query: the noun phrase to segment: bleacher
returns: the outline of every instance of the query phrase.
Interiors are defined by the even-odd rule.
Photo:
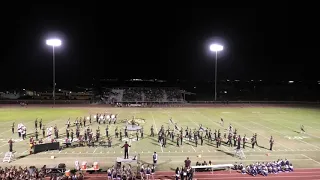
[[[138,88],[134,87],[136,88],[117,88],[113,89],[105,90],[102,95],[102,99],[105,103],[118,102],[182,102],[183,100],[182,94],[179,88]]]

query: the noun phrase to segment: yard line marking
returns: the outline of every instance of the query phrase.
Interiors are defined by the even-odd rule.
[[[104,153],[102,152],[101,150],[100,154]],[[110,151],[106,152],[109,153],[109,152]]]
[[[92,152],[95,153],[98,148],[94,148],[96,149]]]
[[[75,153],[75,151],[72,151],[72,153]]]
[[[207,151],[210,152],[210,150]]]
[[[197,152],[195,148],[192,146],[191,146],[195,153],[196,152]]]
[[[269,156],[275,157],[279,157],[281,156],[285,157],[294,156],[303,156],[300,154],[287,154],[281,153],[283,154],[270,154]],[[161,157],[175,158],[175,157],[180,159],[180,157],[185,157],[186,155],[179,153],[178,153],[173,156],[174,155],[170,154],[162,155]],[[245,156],[249,157],[266,157],[266,155],[264,154],[250,154]],[[204,155],[201,157],[206,158],[216,158],[223,157],[220,155]],[[117,157],[117,155],[103,156],[99,156],[100,154],[93,154],[98,155],[93,157],[100,157],[113,158]],[[145,157],[150,157],[150,155],[146,154],[142,155],[139,155]],[[43,155],[44,157],[44,154],[38,154],[39,156]],[[234,161],[234,159],[229,159],[231,162],[231,160]],[[91,156],[93,153],[89,153]],[[55,153],[53,154],[57,154],[59,153]],[[233,151],[228,151],[231,152]],[[84,158],[86,158],[85,156]],[[181,163],[181,160],[180,161]]]
[[[27,152],[27,150],[21,153],[22,154],[23,154]]]
[[[313,159],[306,155],[302,154],[301,155],[309,159],[310,160],[311,160],[316,163],[319,164],[320,164],[320,162]]]
[[[156,132],[158,133],[158,130],[156,125],[154,115],[153,117],[153,112],[152,111],[150,112],[149,110],[150,115],[151,114],[153,121],[153,123],[155,127]],[[163,148],[160,142],[159,141],[160,148],[161,146],[161,150],[163,153]]]
[[[250,122],[258,125],[266,128],[278,133],[279,134],[283,135],[284,136],[286,135],[284,134],[283,133],[278,131],[266,126],[259,123],[254,122],[252,121],[248,121]],[[314,145],[299,139],[294,139],[296,140],[309,145],[313,146],[317,148],[320,148],[318,146]]]
[[[64,153],[67,154],[67,152]]]

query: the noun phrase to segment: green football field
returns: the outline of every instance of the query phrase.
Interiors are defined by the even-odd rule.
[[[62,151],[52,151],[44,152],[33,155],[28,155],[29,151],[29,138],[23,141],[19,139],[17,133],[11,134],[11,126],[14,121],[16,123],[15,130],[18,123],[23,123],[27,128],[28,136],[34,136],[34,122],[36,118],[42,118],[46,127],[57,125],[60,130],[60,134],[59,141],[61,142],[65,139],[66,122],[69,117],[73,122],[76,117],[92,115],[99,113],[107,113],[118,114],[118,123],[115,125],[111,125],[109,132],[114,136],[114,130],[116,126],[123,128],[126,124],[119,122],[123,119],[131,119],[134,115],[136,119],[145,119],[145,123],[140,123],[144,128],[145,137],[137,141],[132,141],[129,155],[131,156],[140,154],[141,163],[152,163],[152,156],[153,152],[158,152],[158,170],[170,170],[182,165],[184,160],[189,156],[194,165],[196,161],[202,162],[211,160],[215,164],[219,164],[241,162],[247,164],[258,161],[263,162],[287,158],[293,163],[294,167],[313,168],[320,168],[320,112],[318,108],[304,107],[230,107],[226,106],[224,107],[198,108],[110,108],[92,107],[88,108],[80,107],[59,108],[37,107],[32,107],[24,108],[20,107],[8,108],[4,107],[0,108],[0,153],[2,157],[8,150],[8,141],[11,137],[15,142],[13,147],[15,152],[16,160],[10,163],[1,163],[0,166],[11,165],[35,165],[39,167],[43,165],[55,165],[61,163],[65,163],[69,168],[73,168],[75,161],[86,161],[89,165],[96,161],[104,168],[114,165],[117,157],[123,157],[123,149],[120,148],[126,139],[121,140],[113,138],[113,148],[97,147],[76,147],[63,149]],[[185,129],[187,126],[192,129],[199,128],[200,124],[213,130],[220,129],[223,133],[230,123],[233,127],[238,129],[238,133],[242,136],[245,134],[250,138],[254,132],[258,134],[258,142],[259,146],[252,149],[249,143],[244,151],[246,158],[241,160],[233,156],[234,152],[234,147],[229,147],[223,144],[220,148],[216,148],[214,143],[208,142],[206,139],[203,146],[195,147],[194,143],[185,140],[181,147],[177,147],[175,142],[168,140],[166,148],[162,148],[157,141],[157,134],[154,138],[149,137],[151,124],[153,125],[156,133],[163,124],[166,130],[169,125],[172,129],[174,127],[168,123],[170,117],[181,126]],[[269,151],[269,143],[270,135],[274,137],[275,143],[273,152]],[[105,125],[101,124],[100,126],[102,137],[105,138]],[[301,135],[300,130],[301,123],[305,126],[306,133]],[[95,121],[91,126],[94,132],[98,125]],[[219,124],[221,118],[225,120],[224,128]],[[50,156],[56,156],[52,160]]]

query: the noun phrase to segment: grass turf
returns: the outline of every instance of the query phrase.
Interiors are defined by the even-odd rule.
[[[23,108],[0,108],[0,154],[4,157],[4,153],[8,151],[8,139],[12,138],[16,141],[14,145],[14,149],[16,153],[17,160],[9,164],[1,163],[1,166],[8,165],[34,165],[38,166],[62,163],[66,163],[71,169],[74,165],[74,161],[86,161],[90,164],[97,160],[103,168],[114,165],[116,157],[123,157],[123,150],[119,147],[124,143],[117,139],[113,138],[113,148],[95,147],[82,147],[68,148],[61,151],[53,151],[45,152],[33,155],[28,155],[29,148],[28,139],[24,141],[19,140],[17,133],[11,134],[11,126],[14,121],[17,124],[22,122],[27,127],[29,136],[33,136],[35,118],[43,118],[43,124],[47,127],[57,125],[60,130],[60,141],[63,141],[66,125],[66,121],[70,117],[73,122],[76,117],[81,117],[97,113],[114,113],[119,114],[117,124],[110,127],[109,133],[114,137],[114,128],[117,126],[123,128],[125,124],[119,122],[123,119],[135,117],[146,119],[146,121],[143,125],[144,129],[145,138],[138,141],[133,141],[130,150],[129,155],[133,155],[140,154],[141,161],[147,164],[152,162],[152,155],[155,150],[159,154],[159,159],[158,170],[167,170],[174,169],[178,166],[182,165],[185,158],[189,156],[193,163],[197,161],[201,162],[210,160],[215,164],[242,162],[245,164],[258,161],[273,161],[279,158],[287,158],[293,163],[295,167],[314,168],[320,167],[320,157],[318,154],[320,151],[320,112],[318,108],[290,107],[230,107],[226,106],[222,107],[200,108],[97,108],[93,107],[89,108],[80,107],[60,108],[37,107]],[[187,141],[180,147],[176,147],[175,142],[168,141],[167,148],[162,148],[157,141],[157,136],[153,138],[149,137],[150,131],[150,126],[154,124],[155,132],[159,130],[162,124],[167,129],[170,116],[181,127],[198,128],[200,124],[213,130],[218,128],[223,132],[230,122],[242,137],[245,133],[250,138],[254,132],[258,134],[258,142],[260,146],[253,149],[247,147],[244,151],[246,159],[241,160],[232,156],[234,152],[234,148],[223,145],[217,149],[215,145],[205,140],[203,146],[194,147],[194,144]],[[269,152],[269,139],[272,134],[275,140],[274,151]],[[300,134],[300,128],[301,123],[305,126],[306,134]],[[105,125],[100,125],[102,137],[105,138]],[[98,125],[95,121],[91,126],[94,132]],[[225,122],[224,128],[219,123],[221,116]],[[50,159],[50,156],[55,156],[55,159]],[[201,158],[196,156],[201,155]]]

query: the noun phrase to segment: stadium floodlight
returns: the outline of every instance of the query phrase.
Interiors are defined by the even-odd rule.
[[[216,102],[217,98],[217,58],[218,52],[223,50],[223,46],[218,44],[211,44],[209,48],[211,49],[209,50],[215,52],[216,56],[215,61],[215,92],[214,99]]]
[[[213,44],[211,45],[210,46],[210,51],[219,52],[217,51],[222,51],[223,50],[223,46],[218,44]]]
[[[60,46],[61,46],[62,43],[61,40],[57,39],[48,39],[47,41],[46,39],[46,43],[48,46],[52,46],[52,50],[53,66],[53,104],[55,104],[55,89],[56,85],[55,78],[55,53],[54,48]]]
[[[62,43],[61,40],[57,39],[50,39],[46,41],[46,44],[50,46],[61,46]]]

